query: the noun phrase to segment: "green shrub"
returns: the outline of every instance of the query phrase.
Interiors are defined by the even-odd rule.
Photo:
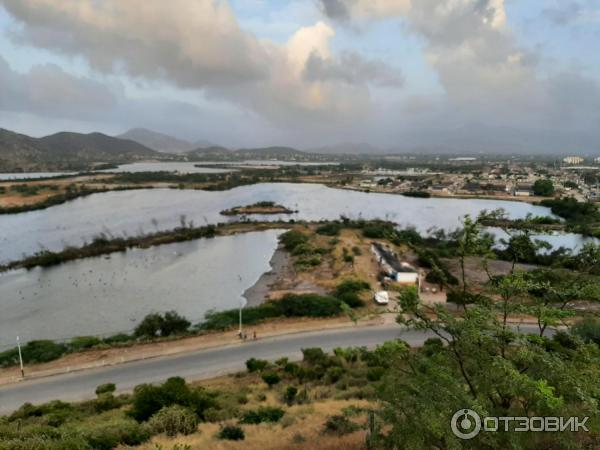
[[[96,423],[86,423],[85,427],[81,427],[80,432],[91,448],[101,450],[110,450],[120,445],[135,446],[147,441],[150,437],[150,433],[142,426],[133,420],[125,418],[120,418]]]
[[[95,391],[96,395],[99,395],[108,393],[113,394],[116,390],[116,385],[113,383],[106,383],[98,386]]]
[[[285,249],[289,251],[293,251],[297,246],[307,243],[309,239],[307,235],[299,231],[291,230],[285,233],[284,233],[279,237],[279,241],[283,244]]]
[[[238,426],[234,425],[226,425],[221,427],[221,428],[217,435],[219,439],[228,440],[245,440],[245,434],[242,428]]]
[[[364,226],[362,232],[364,237],[375,239],[381,239],[386,237],[391,236],[395,233],[395,227],[393,224],[385,222],[378,222],[370,222]]]
[[[330,367],[326,372],[327,379],[332,383],[336,382],[342,377],[344,373],[344,369],[341,367]]]
[[[246,365],[248,372],[252,372],[261,371],[265,369],[268,365],[268,361],[264,360],[257,359],[253,357],[254,358],[251,358],[246,361]]]
[[[336,415],[328,417],[326,421],[324,427],[324,432],[330,434],[335,434],[339,436],[355,432],[360,428],[357,424],[353,422],[343,415]]]
[[[169,311],[164,314],[164,316],[158,313],[148,314],[135,329],[134,334],[135,336],[145,338],[153,338],[159,336],[168,336],[185,333],[191,325],[189,321],[183,317],[179,315],[174,311]]]
[[[262,375],[263,380],[269,387],[270,388],[281,381],[281,377],[275,372],[267,372]]]
[[[315,366],[315,365],[328,366],[330,362],[328,355],[320,348],[316,347],[308,348],[302,349],[303,357],[303,361],[308,364]]]
[[[111,345],[128,342],[135,340],[135,337],[127,334],[122,333],[107,337],[103,339],[103,343],[108,344],[106,345]]]
[[[265,406],[259,408],[256,410],[246,411],[241,418],[240,422],[246,424],[257,424],[265,422],[274,423],[279,421],[284,415],[284,411],[280,408],[276,407]]]
[[[316,233],[327,236],[338,236],[342,228],[343,228],[341,224],[337,222],[329,222],[325,224],[320,226],[316,228]]]
[[[572,333],[580,337],[587,342],[593,342],[600,346],[600,320],[592,318],[586,318],[574,325],[571,329]]]
[[[385,368],[381,367],[372,367],[368,369],[367,374],[366,376],[368,381],[374,382],[378,381],[381,379],[385,372]]]
[[[339,315],[341,311],[340,301],[334,297],[328,296],[323,296],[315,294],[304,294],[300,295],[292,294],[287,294],[280,300],[277,303],[283,315],[287,317],[299,317],[303,316],[316,317],[323,317]]]
[[[68,345],[71,350],[76,351],[87,349],[93,347],[102,343],[102,340],[96,337],[92,336],[79,336],[81,337],[76,337],[71,340]]]
[[[24,346],[22,348],[22,355],[24,363],[37,363],[48,362],[57,359],[66,352],[67,348],[64,344],[60,344],[49,340],[35,340],[29,342]]]
[[[138,385],[134,390],[132,401],[132,407],[130,411],[131,416],[140,421],[146,421],[165,406],[178,405],[187,407],[194,411],[199,418],[204,418],[204,411],[209,408],[216,406],[216,402],[213,396],[201,389],[191,389],[181,377],[174,377],[169,379],[160,386],[155,386],[146,384]]]
[[[195,413],[188,408],[177,405],[173,405],[164,407],[151,417],[148,423],[148,428],[152,434],[159,434],[164,433],[168,436],[175,436],[179,434],[188,435],[193,433],[197,430],[198,418]]]
[[[290,406],[294,403],[298,390],[296,387],[292,386],[288,386],[285,391],[283,398],[287,405]]]

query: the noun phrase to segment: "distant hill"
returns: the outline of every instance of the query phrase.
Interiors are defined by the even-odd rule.
[[[271,159],[288,160],[293,159],[302,160],[307,158],[310,154],[290,147],[285,147],[273,146],[273,147],[242,149],[235,150],[234,154],[237,158],[244,159]]]
[[[165,134],[142,128],[135,128],[115,137],[119,138],[132,140],[156,151],[167,153],[174,153],[176,154],[188,152],[199,147],[208,147],[214,145],[207,140],[200,140],[194,143]]]
[[[129,162],[144,159],[160,157],[160,154],[151,149],[131,140],[117,138],[98,133],[83,134],[79,133],[63,132],[40,138],[35,138],[0,128],[0,171],[14,171],[82,169],[90,167],[93,163],[102,162]]]
[[[194,159],[211,160],[221,161],[222,160],[229,160],[233,158],[231,151],[224,147],[218,146],[209,146],[205,148],[198,148],[192,151],[187,154],[190,158]]]
[[[293,161],[317,161],[323,159],[323,155],[305,152],[290,147],[272,146],[274,147],[254,148],[240,149],[232,151],[225,149],[227,148],[214,146],[206,148],[200,148],[188,153],[188,156],[192,159],[228,161],[255,160],[270,160]]]

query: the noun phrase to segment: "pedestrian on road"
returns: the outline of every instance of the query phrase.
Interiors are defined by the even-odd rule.
[[[253,339],[256,340],[257,338],[257,336],[256,331],[253,331]]]

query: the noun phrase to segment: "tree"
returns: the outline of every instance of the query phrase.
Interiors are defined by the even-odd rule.
[[[484,233],[480,218],[474,220],[467,214],[463,219],[463,227],[454,234],[458,244],[457,253],[459,260],[461,272],[461,277],[463,296],[465,299],[467,296],[468,286],[466,272],[466,258],[469,256],[476,256],[489,257],[492,253],[492,247],[494,243],[494,238],[488,233]]]
[[[551,180],[545,179],[536,180],[533,186],[533,191],[536,196],[544,196],[549,197],[554,195],[555,191],[554,185]]]
[[[481,433],[469,441],[461,441],[452,433],[450,425],[452,416],[462,409],[472,409],[482,417],[545,416],[585,416],[598,417],[596,377],[600,376],[600,350],[594,344],[587,344],[568,334],[558,334],[552,338],[519,334],[504,326],[496,313],[496,307],[489,303],[478,303],[468,308],[460,318],[456,318],[439,305],[431,307],[419,304],[415,305],[408,319],[405,314],[398,317],[398,321],[416,329],[426,330],[437,336],[444,345],[432,344],[408,351],[401,347],[388,352],[389,369],[378,386],[378,397],[383,405],[379,418],[385,423],[374,438],[380,445],[375,447],[404,449],[459,448],[485,449],[506,448],[546,448],[544,433]],[[572,433],[558,433],[552,436],[552,448],[579,448],[576,443],[586,438]],[[506,280],[511,295],[524,291],[519,274],[518,282],[513,279]]]

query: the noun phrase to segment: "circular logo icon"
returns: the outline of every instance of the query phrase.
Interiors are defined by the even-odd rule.
[[[471,439],[478,435],[481,429],[481,420],[479,416],[475,411],[468,409],[464,409],[456,412],[451,419],[451,427],[453,432],[458,438],[466,440]]]

